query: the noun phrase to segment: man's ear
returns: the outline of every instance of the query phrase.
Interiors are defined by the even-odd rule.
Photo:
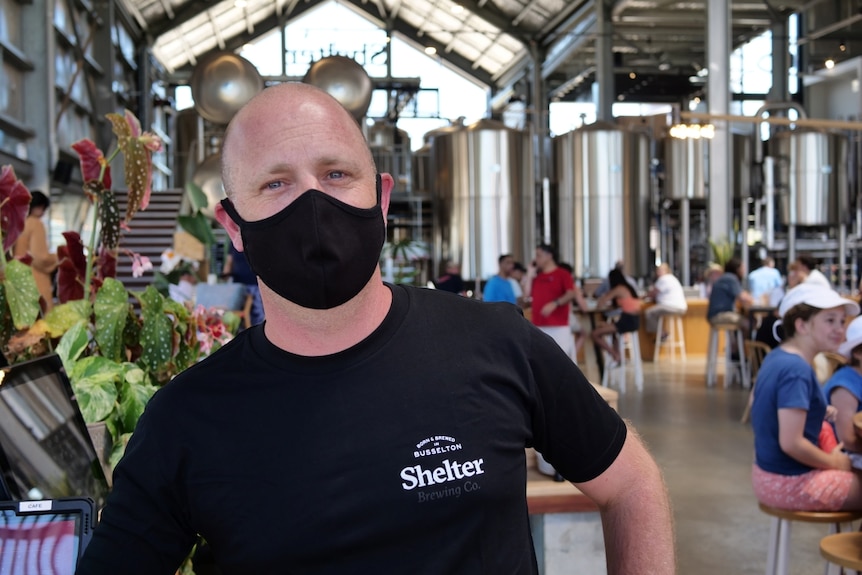
[[[215,204],[215,216],[217,221],[224,227],[228,234],[235,249],[240,252],[244,251],[242,242],[242,238],[239,227],[232,219],[220,203]]]
[[[394,180],[390,173],[380,173],[381,181],[381,198],[380,203],[384,218],[384,220],[387,218],[391,195],[394,185]]]

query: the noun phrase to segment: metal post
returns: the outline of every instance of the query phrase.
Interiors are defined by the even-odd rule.
[[[685,286],[691,286],[690,251],[690,200],[687,196],[681,199],[680,208],[681,206],[681,231],[680,252],[681,274],[682,284]]]
[[[610,11],[606,1],[602,0],[595,3],[596,17],[597,15],[596,26],[597,31],[595,43],[596,63],[596,79],[593,85],[593,100],[596,107],[596,115],[597,121],[613,121],[612,108],[615,92],[613,69],[613,29]]]
[[[730,41],[730,0],[710,0],[707,4],[707,19],[706,23],[708,44],[707,48],[708,70],[708,110],[710,114],[725,115],[729,113],[730,85],[729,69]],[[732,227],[732,189],[731,138],[728,122],[719,120],[716,124],[715,135],[709,145],[709,190],[708,209],[709,224],[708,231],[713,240],[719,240],[723,237],[730,238]]]

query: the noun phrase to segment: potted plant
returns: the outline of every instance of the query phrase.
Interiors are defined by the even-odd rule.
[[[736,244],[725,236],[716,240],[709,239],[709,243],[712,253],[714,262],[723,268],[728,261],[734,256]]]
[[[393,283],[415,285],[424,271],[424,265],[428,258],[428,249],[424,242],[419,241],[408,238],[386,243],[382,251],[384,278]]]
[[[121,225],[127,225],[138,210],[147,208],[151,179],[151,154],[162,145],[156,136],[141,131],[139,121],[128,111],[124,114],[107,114],[117,138],[117,149],[107,159],[89,139],[72,145],[80,157],[85,192],[94,204],[93,233],[86,248],[77,232],[65,232],[66,245],[59,248],[58,291],[59,304],[42,318],[35,283],[26,262],[7,258],[7,251],[21,232],[30,194],[7,165],[0,173],[0,224],[4,249],[0,261],[0,346],[9,363],[54,351],[61,357],[86,423],[104,427],[113,444],[110,466],[117,462],[146,404],[158,387],[230,338],[230,333],[218,311],[190,308],[163,296],[153,285],[138,293],[130,293],[115,277]],[[122,153],[129,199],[126,215],[121,220],[111,183],[110,162]],[[138,274],[153,267],[149,261],[133,254],[133,272]],[[139,311],[130,302],[136,299]]]

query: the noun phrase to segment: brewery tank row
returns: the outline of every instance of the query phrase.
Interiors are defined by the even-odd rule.
[[[662,206],[686,198],[703,210],[707,209],[707,141],[702,139],[654,138],[646,131],[598,122],[552,138],[552,177],[546,190],[535,178],[530,134],[487,119],[470,125],[455,125],[426,134],[424,147],[413,161],[414,187],[429,190],[435,202],[432,259],[438,267],[450,259],[461,263],[466,278],[488,278],[496,272],[498,255],[512,252],[520,261],[529,262],[536,244],[547,239],[557,246],[561,260],[572,264],[579,278],[604,277],[617,261],[625,261],[626,272],[636,277],[649,278],[657,261],[668,261],[654,252],[655,232],[660,232]],[[733,195],[738,244],[748,235],[738,230],[749,227],[763,235],[766,224],[775,227],[770,251],[786,251],[788,230],[818,238],[834,233],[833,228],[851,213],[848,188],[848,142],[846,136],[819,130],[790,129],[776,132],[765,143],[754,143],[750,134],[733,134],[734,162]],[[752,148],[762,144],[764,155],[773,160],[771,164],[756,164]],[[687,242],[709,246],[703,225]],[[772,165],[774,173],[770,179],[751,172]],[[774,220],[766,221],[766,203],[771,201]],[[740,209],[756,202],[760,208],[740,215]],[[768,196],[763,190],[763,179],[774,182]],[[543,219],[542,212],[550,208],[550,218]],[[691,258],[687,246],[679,251]]]

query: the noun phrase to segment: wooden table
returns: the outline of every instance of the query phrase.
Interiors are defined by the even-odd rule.
[[[823,538],[820,543],[820,550],[821,556],[831,563],[838,565],[844,568],[851,569],[858,571],[862,570],[862,532],[849,532],[829,535]]]

